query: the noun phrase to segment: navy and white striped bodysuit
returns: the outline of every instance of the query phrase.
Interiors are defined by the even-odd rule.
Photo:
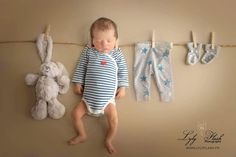
[[[118,87],[128,87],[128,75],[126,63],[122,53],[120,49],[114,49],[108,53],[104,53],[98,52],[95,48],[91,48],[86,46],[83,51],[81,55],[78,63],[73,77],[72,82],[80,84],[84,86],[84,91],[82,100],[84,101],[90,114],[96,116],[104,113],[104,110],[109,103],[115,104],[115,97],[116,91]]]

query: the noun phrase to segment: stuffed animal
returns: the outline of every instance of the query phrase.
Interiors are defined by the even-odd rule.
[[[54,119],[58,119],[62,117],[63,116],[65,112],[65,108],[63,104],[59,102],[57,98],[58,94],[64,94],[68,91],[70,82],[67,71],[63,65],[63,64],[59,62],[55,62],[51,61],[52,55],[53,42],[51,37],[49,35],[41,34],[40,34],[37,39],[36,43],[38,50],[39,55],[41,59],[42,63],[39,74],[28,73],[25,78],[25,81],[27,85],[31,86],[35,86],[36,90],[36,104],[32,107],[31,112],[33,118],[37,120],[41,120],[47,117],[47,115]]]

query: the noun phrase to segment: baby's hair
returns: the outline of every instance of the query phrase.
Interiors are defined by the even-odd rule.
[[[118,38],[118,32],[116,23],[110,19],[103,17],[100,18],[93,22],[93,23],[90,28],[90,36],[92,41],[93,37],[93,31],[96,29],[103,31],[107,30],[114,29],[114,35],[117,40]]]

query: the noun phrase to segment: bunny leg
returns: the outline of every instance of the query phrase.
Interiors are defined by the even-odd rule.
[[[49,101],[48,102],[48,113],[50,117],[54,119],[58,119],[62,117],[63,116],[65,112],[65,108],[63,104],[60,103],[57,99],[58,98],[54,98]]]
[[[47,104],[45,100],[39,99],[38,101],[37,99],[36,105],[32,107],[31,112],[32,117],[37,120],[41,120],[47,117]]]

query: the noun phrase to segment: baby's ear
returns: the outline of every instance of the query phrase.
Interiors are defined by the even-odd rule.
[[[116,49],[118,49],[119,45],[119,39],[117,38],[115,46]]]
[[[87,42],[88,40],[87,45],[87,46],[91,48],[92,46],[93,48],[93,39],[92,39],[89,31],[87,38]]]

